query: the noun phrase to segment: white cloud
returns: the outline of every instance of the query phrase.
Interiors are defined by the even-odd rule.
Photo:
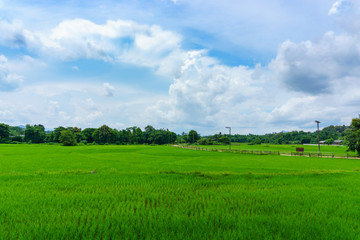
[[[328,32],[320,40],[302,42],[298,44],[288,41],[284,42],[279,49],[277,57],[266,67],[249,68],[244,66],[230,67],[219,64],[216,59],[208,57],[206,51],[194,51],[186,53],[178,76],[171,85],[169,89],[169,96],[161,100],[155,105],[146,109],[150,120],[164,124],[172,124],[173,127],[182,126],[195,127],[201,129],[216,129],[222,126],[229,125],[241,130],[256,133],[261,128],[280,131],[286,129],[313,128],[314,118],[322,120],[326,124],[342,123],[343,119],[347,119],[357,111],[360,103],[360,56],[360,42],[357,35]]]
[[[10,72],[9,67],[9,62],[7,58],[3,55],[0,55],[0,91],[5,91],[5,92],[9,91],[13,91],[18,88],[23,81],[23,77],[17,74]]]
[[[23,25],[20,21],[14,21],[11,23],[9,23],[1,19],[0,24],[0,33],[1,31],[0,40],[0,44],[16,48],[21,47],[26,47],[26,38]]]
[[[249,102],[254,99],[258,95],[263,93],[263,89],[257,85],[263,80],[258,73],[259,69],[250,69],[244,66],[234,67],[228,67],[217,63],[216,60],[206,56],[206,53],[202,51],[195,51],[187,53],[187,58],[181,69],[181,74],[170,87],[168,99],[163,99],[155,106],[149,107],[147,111],[149,115],[158,117],[157,121],[164,122],[177,123],[202,126],[216,126],[222,122],[227,123],[235,121],[244,113],[249,111]],[[236,117],[227,121],[228,116]],[[264,99],[266,94],[264,93]]]
[[[73,98],[70,103],[72,106],[74,110],[72,118],[72,121],[73,125],[88,125],[98,120],[103,116],[103,112],[102,112],[94,101],[90,98],[88,98],[84,100],[80,98]]]
[[[343,82],[345,77],[355,77],[356,81],[360,80],[359,76],[360,70],[360,40],[357,35],[351,35],[347,34],[337,35],[332,32],[328,32],[318,41],[314,42],[308,41],[297,44],[288,41],[282,44],[276,58],[270,65],[270,69],[277,73],[278,78],[288,89],[309,94],[315,94],[330,93],[335,91],[334,87],[339,83]]]
[[[172,31],[167,31],[156,25],[143,25],[130,21],[116,20],[100,24],[84,19],[65,20],[49,31],[27,31],[20,22],[0,22],[0,29],[5,32],[0,37],[0,44],[16,48],[26,48],[35,55],[56,61],[63,60],[94,59],[112,62],[130,63],[151,68],[158,74],[174,77],[167,96],[153,94],[127,86],[122,86],[111,80],[101,78],[101,82],[91,83],[76,83],[76,79],[61,83],[43,83],[28,85],[20,91],[21,99],[17,100],[17,95],[8,92],[0,97],[0,102],[8,103],[0,106],[0,116],[4,119],[22,119],[27,123],[42,123],[50,127],[55,127],[60,125],[99,126],[105,123],[116,126],[124,126],[153,124],[162,127],[172,126],[174,130],[196,128],[210,134],[228,125],[243,133],[251,132],[256,133],[273,130],[290,130],[294,128],[312,126],[314,118],[326,119],[330,122],[346,121],[352,113],[357,111],[360,103],[360,40],[357,34],[328,32],[317,41],[306,41],[298,43],[287,41],[281,44],[277,56],[269,66],[252,68],[244,66],[230,67],[209,56],[206,50],[186,51],[181,48],[182,37]],[[26,55],[16,62],[0,55],[0,88],[6,89],[1,84],[12,90],[19,86],[23,80],[23,72],[48,66],[41,60]],[[24,99],[32,99],[24,105]],[[79,70],[75,64],[72,69]]]
[[[344,0],[337,0],[332,6],[328,13],[329,16],[339,14],[340,12],[345,10],[351,8],[352,4],[352,1]]]
[[[0,21],[0,30],[2,34],[0,37],[0,44],[13,47],[24,47],[31,51],[35,51],[40,54],[44,54],[49,57],[65,60],[90,59],[94,59],[113,62],[116,61],[155,68],[161,68],[165,61],[178,61],[178,55],[181,59],[181,54],[174,54],[174,52],[179,52],[181,39],[179,35],[173,32],[164,30],[159,26],[155,25],[141,25],[131,21],[120,20],[114,21],[110,20],[103,24],[97,24],[91,21],[83,19],[64,20],[49,32],[35,32],[25,29],[21,22],[16,21],[11,23],[4,21]],[[162,68],[159,73],[166,73]]]
[[[105,96],[106,96],[110,97],[114,95],[115,89],[116,88],[108,83],[104,83],[103,86],[104,86]]]

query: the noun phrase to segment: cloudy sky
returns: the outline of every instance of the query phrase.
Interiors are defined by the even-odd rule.
[[[224,126],[231,126],[234,133],[264,133],[295,130],[313,131],[316,127],[315,120],[321,121],[321,126],[349,124],[352,117],[357,117],[360,112],[360,5],[357,0],[272,0],[131,0],[46,1],[42,0],[0,0],[0,121],[10,125],[43,124],[47,129],[60,126],[97,127],[106,124],[114,128],[121,129],[132,126],[144,127],[149,124],[157,128],[167,128],[178,133],[195,129],[203,135],[227,131]]]

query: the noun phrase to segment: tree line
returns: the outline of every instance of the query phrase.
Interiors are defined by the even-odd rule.
[[[251,134],[245,135],[234,135],[232,138],[234,142],[245,142],[253,144],[267,143],[272,144],[318,144],[318,131],[311,132],[299,131],[290,131],[292,132],[287,132],[273,133],[261,135],[255,135]],[[332,144],[336,140],[344,140],[347,133],[347,129],[350,129],[350,127],[345,125],[341,126],[335,126],[331,125],[331,126],[326,127],[319,131],[319,141],[326,141],[327,144]]]
[[[237,134],[231,135],[231,142],[245,143],[252,144],[260,144],[264,143],[273,144],[317,144],[318,140],[318,135],[317,131],[313,132],[295,131],[287,132],[274,133],[259,135],[251,134],[243,135]],[[332,144],[336,140],[344,140],[350,128],[349,126],[332,126],[326,127],[319,131],[319,136],[320,141],[326,141],[327,144]],[[199,139],[198,143],[202,145],[206,145],[229,144],[230,139],[228,134],[224,134],[220,133],[208,136],[205,136]]]
[[[41,124],[35,125],[26,125],[26,128],[10,126],[4,123],[0,123],[0,143],[59,143],[69,146],[79,144],[156,144],[160,145],[163,144],[182,143],[208,145],[215,144],[228,144],[231,138],[231,142],[235,142],[253,144],[260,144],[264,143],[275,144],[316,144],[318,140],[318,135],[317,131],[311,132],[297,131],[274,133],[259,135],[250,134],[244,135],[236,134],[231,136],[220,133],[202,137],[194,130],[179,135],[166,129],[156,129],[150,125],[146,126],[144,130],[136,126],[127,128],[122,130],[113,129],[105,125],[98,128],[87,128],[83,129],[76,127],[58,127],[51,131],[45,131],[45,127]],[[360,154],[360,118],[354,118],[349,126],[328,126],[319,131],[319,140],[330,144],[335,140],[343,140],[348,147],[349,151],[356,151]]]
[[[152,144],[170,144],[176,142],[177,138],[177,134],[166,129],[156,129],[150,125],[146,126],[144,132],[141,128],[134,126],[121,130],[113,129],[106,125],[104,125],[98,128],[87,128],[83,129],[76,127],[66,127],[60,126],[51,131],[45,131],[45,127],[42,124],[34,125],[27,124],[25,128],[18,127],[14,127],[1,123],[0,126],[0,143],[60,143],[67,146],[70,146],[78,144]]]

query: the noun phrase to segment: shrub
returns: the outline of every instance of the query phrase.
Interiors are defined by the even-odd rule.
[[[61,142],[63,146],[74,146],[76,145],[76,141],[75,134],[70,130],[62,130],[59,138],[60,144]]]

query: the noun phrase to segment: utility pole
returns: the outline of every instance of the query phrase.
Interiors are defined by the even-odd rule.
[[[229,129],[229,150],[231,150],[231,127],[225,127]]]
[[[319,125],[320,121],[316,120],[314,121],[317,123],[318,137],[318,153],[321,154],[320,149],[319,133]]]

